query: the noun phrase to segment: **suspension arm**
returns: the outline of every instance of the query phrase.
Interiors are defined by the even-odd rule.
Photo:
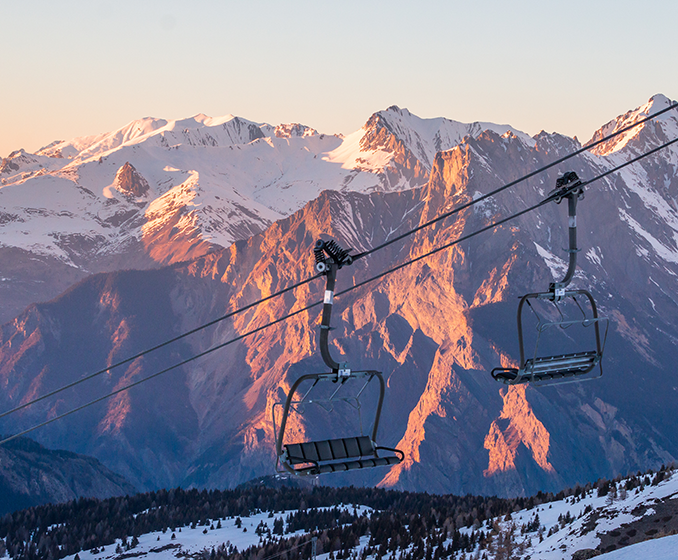
[[[337,267],[336,263],[329,263],[326,275],[326,286],[320,330],[319,343],[321,355],[325,363],[333,372],[338,373],[342,366],[331,357],[329,346],[329,335],[334,293],[336,277]]]
[[[572,280],[576,271],[577,261],[577,254],[579,250],[577,247],[577,223],[576,210],[578,200],[583,197],[583,188],[577,175],[573,172],[568,172],[558,179],[554,193],[554,200],[559,204],[563,198],[567,198],[568,202],[568,231],[569,243],[567,251],[569,255],[568,269],[563,279],[559,282],[551,283],[550,290],[557,301],[565,295],[565,290]]]
[[[329,334],[335,286],[337,271],[345,265],[353,264],[353,258],[349,253],[352,249],[344,250],[333,240],[328,241],[318,240],[315,245],[314,250],[317,271],[325,274],[327,279],[320,330],[319,343],[321,355],[325,364],[335,373],[342,377],[350,376],[350,370],[346,363],[339,363],[332,358],[329,347]]]

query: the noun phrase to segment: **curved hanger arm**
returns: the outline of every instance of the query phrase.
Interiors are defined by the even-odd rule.
[[[576,211],[578,199],[583,198],[583,188],[582,183],[575,172],[567,172],[556,182],[556,188],[550,195],[558,204],[566,197],[568,201],[568,231],[569,243],[568,248],[569,258],[568,269],[563,279],[559,282],[550,283],[550,291],[552,292],[556,301],[564,296],[565,290],[572,280],[576,271],[577,261],[577,254],[579,250],[577,247],[577,222]]]
[[[332,358],[329,347],[329,331],[331,330],[330,323],[332,311],[337,268],[339,267],[334,263],[329,263],[326,275],[327,279],[320,330],[319,345],[322,358],[326,365],[334,372],[338,372],[343,366]]]

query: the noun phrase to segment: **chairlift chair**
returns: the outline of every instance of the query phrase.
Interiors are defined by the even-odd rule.
[[[583,186],[575,172],[568,172],[557,180],[556,188],[547,198],[559,203],[566,197],[568,202],[569,236],[569,266],[564,278],[559,282],[551,283],[547,292],[532,293],[522,296],[518,307],[517,323],[520,357],[519,367],[500,367],[492,369],[491,374],[494,379],[508,385],[531,383],[538,385],[548,385],[592,379],[602,376],[602,360],[609,320],[599,316],[597,306],[591,293],[585,289],[571,290],[567,289],[575,273],[577,258],[576,206],[579,199],[583,198]],[[589,332],[584,348],[566,352],[543,352],[543,334],[556,329],[565,330],[579,325]],[[535,351],[526,358],[524,334],[524,327],[527,321],[526,314],[528,308],[537,318]],[[538,302],[547,302],[553,305],[558,315],[555,320],[546,320],[537,312]],[[566,301],[572,303],[582,316],[569,320],[561,311]]]
[[[306,374],[299,377],[292,386],[284,402],[276,403],[273,408],[273,420],[276,437],[277,471],[302,476],[311,476],[328,473],[399,464],[404,458],[403,451],[377,445],[376,440],[385,392],[385,383],[381,372],[373,370],[353,371],[346,362],[340,363],[332,358],[329,347],[330,323],[337,270],[353,262],[350,251],[342,249],[334,240],[327,241],[317,240],[314,250],[316,270],[325,275],[327,280],[319,338],[320,353],[330,372]],[[337,404],[347,403],[360,414],[362,398],[367,387],[374,382],[378,382],[378,399],[370,435],[364,435],[361,428],[358,435],[313,441],[302,441],[288,442],[286,430],[291,409],[303,416],[316,404],[330,413],[337,413]],[[337,385],[314,398],[322,386],[327,386],[329,382]],[[282,407],[280,426],[276,427],[276,410]],[[358,391],[349,392],[349,387],[358,385]]]

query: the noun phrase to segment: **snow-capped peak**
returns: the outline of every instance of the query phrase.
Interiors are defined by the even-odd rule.
[[[377,170],[386,167],[399,149],[407,149],[429,172],[436,153],[454,148],[467,136],[477,137],[487,130],[503,135],[510,132],[531,147],[536,143],[529,135],[510,126],[485,122],[463,123],[445,118],[422,118],[413,114],[407,109],[393,105],[384,110],[374,113],[361,129],[347,136],[341,146],[327,155],[327,161],[342,163],[342,168],[351,169],[358,167],[367,170]]]
[[[664,113],[651,121],[641,126],[637,126],[618,136],[593,148],[590,152],[600,155],[609,155],[622,149],[633,139],[639,137],[648,125],[661,128],[668,137],[674,137],[678,132],[678,109]],[[656,94],[649,99],[647,103],[622,115],[610,121],[597,130],[587,144],[594,142],[621,129],[634,124],[676,102],[661,94]]]
[[[77,157],[84,159],[95,156],[99,157],[103,153],[117,148],[136,139],[147,135],[167,125],[167,120],[146,117],[131,122],[119,129],[112,132],[76,138],[68,141],[54,142],[40,149],[36,154],[50,157],[73,159]]]
[[[370,129],[384,127],[397,138],[405,143],[419,160],[426,164],[429,168],[437,152],[451,149],[458,144],[467,136],[477,137],[487,129],[502,135],[509,131],[529,145],[534,145],[534,140],[528,135],[510,126],[485,122],[463,123],[442,117],[432,118],[422,118],[413,114],[407,109],[401,109],[394,105],[385,110],[374,114],[364,127],[366,131],[365,139],[362,144],[366,149],[370,144]]]
[[[318,134],[318,131],[305,125],[298,123],[291,123],[287,124],[281,124],[274,128],[274,132],[275,136],[280,138],[301,137],[313,136]]]

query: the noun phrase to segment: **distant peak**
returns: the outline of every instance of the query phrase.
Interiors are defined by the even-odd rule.
[[[666,95],[659,93],[654,95],[650,98],[648,103],[650,103],[654,105],[667,106],[673,102]]]
[[[386,113],[390,112],[393,113],[397,113],[398,115],[408,117],[414,115],[406,108],[401,108],[396,105],[393,105],[389,107],[384,111],[380,112],[381,113]]]
[[[36,153],[40,153],[41,151],[50,149],[64,142],[63,140],[56,140],[39,149]]]
[[[299,123],[291,123],[287,124],[281,124],[275,127],[274,133],[276,137],[282,138],[314,136],[318,134],[317,130]]]
[[[647,103],[636,109],[628,112],[627,115],[635,114],[640,118],[657,112],[667,107],[673,103],[668,97],[660,93],[659,93],[652,96]]]
[[[675,102],[659,92],[653,96],[642,106],[632,109],[610,121],[597,130],[587,144],[592,143],[623,128],[634,124],[670,106]],[[635,127],[593,148],[591,152],[600,155],[608,155],[624,148],[632,139],[640,137],[647,128],[648,123]],[[665,122],[676,121],[678,116],[675,111],[668,111],[652,120],[655,124]]]

